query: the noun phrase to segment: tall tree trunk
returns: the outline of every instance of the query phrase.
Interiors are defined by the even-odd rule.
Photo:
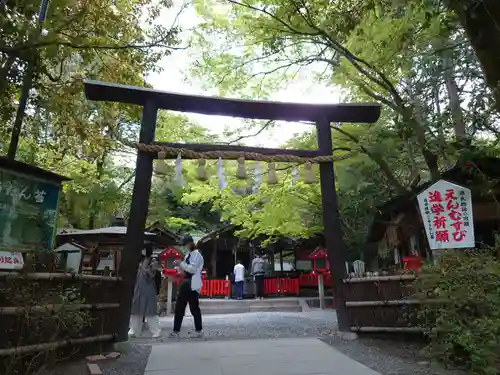
[[[461,106],[461,102],[459,94],[459,89],[455,78],[452,58],[449,53],[445,53],[442,60],[443,62],[443,71],[445,80],[445,84],[449,101],[449,106],[453,122],[453,127],[457,144],[462,148],[467,146],[466,131],[466,126],[463,113]]]
[[[500,7],[500,0],[447,0],[448,7],[454,11],[458,15],[461,25],[465,30],[478,59],[480,62],[487,82],[493,93],[496,104],[496,108],[500,113]]]
[[[93,194],[94,195],[90,198],[91,200],[90,204],[89,225],[89,229],[94,229],[97,216],[98,216],[99,207],[98,206],[98,201],[97,197]],[[97,172],[97,180],[100,181],[102,177],[104,168],[105,156],[104,154],[104,156],[98,159],[97,162],[96,168]]]

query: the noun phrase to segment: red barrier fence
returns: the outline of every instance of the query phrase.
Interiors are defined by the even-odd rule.
[[[203,280],[203,286],[200,292],[201,296],[207,296],[212,297],[216,296],[230,297],[230,290],[229,281],[223,280]]]
[[[314,272],[314,273],[310,272],[312,273],[302,274],[299,277],[299,283],[300,287],[318,287],[318,273]],[[331,274],[329,273],[323,273],[324,277],[324,286],[327,287],[331,287],[332,285]]]
[[[283,278],[275,278],[271,279],[264,279],[264,294],[268,295],[289,294],[299,295],[299,279]]]
[[[281,294],[292,295],[299,295],[299,279],[295,278],[294,279],[288,278],[273,278],[264,280],[264,294],[269,295],[277,295]],[[231,290],[230,289],[230,282],[225,280],[219,280],[215,279],[209,280],[204,279],[202,288],[199,294],[204,297],[230,297]],[[179,285],[182,280],[182,277],[176,277],[175,282]]]

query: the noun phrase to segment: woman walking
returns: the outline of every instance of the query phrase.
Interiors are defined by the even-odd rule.
[[[143,318],[144,316],[153,338],[159,338],[161,331],[159,324],[159,318],[157,314],[157,291],[155,279],[157,264],[152,258],[152,249],[151,245],[146,245],[145,251],[139,265],[135,287],[131,314],[129,335],[132,336],[140,335],[142,330]]]

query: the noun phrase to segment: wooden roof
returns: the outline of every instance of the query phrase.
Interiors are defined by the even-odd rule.
[[[215,97],[190,95],[161,91],[148,88],[94,81],[85,81],[85,92],[87,99],[95,101],[106,101],[132,104],[144,106],[148,101],[154,101],[158,108],[182,112],[256,119],[292,121],[309,121],[328,120],[332,122],[375,123],[380,116],[381,109],[379,104],[375,103],[347,104],[309,104],[235,99]]]
[[[178,234],[161,225],[159,221],[155,221],[152,225],[147,228],[147,231],[154,233],[160,232],[163,235],[170,238],[170,239],[178,245],[181,241],[181,236]]]
[[[57,243],[60,244],[67,242],[93,241],[108,245],[114,244],[119,245],[124,245],[127,228],[122,226],[116,226],[114,227],[108,227],[89,230],[85,230],[71,229],[66,232],[62,231],[57,234],[56,239]],[[165,229],[160,234],[152,232],[149,229],[144,231],[145,236],[144,240],[160,246],[167,246],[180,243],[180,238],[172,232]]]
[[[43,179],[59,184],[65,181],[70,181],[71,179],[67,177],[60,175],[44,169],[37,167],[33,165],[14,160],[0,155],[0,168],[16,173],[20,173],[38,178]]]
[[[233,225],[226,225],[222,227],[212,231],[207,234],[201,238],[197,241],[197,245],[200,246],[209,242],[218,236],[224,233],[231,232],[237,229],[237,226]]]

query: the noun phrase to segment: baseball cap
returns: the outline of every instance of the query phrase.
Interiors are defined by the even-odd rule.
[[[194,243],[194,240],[192,236],[190,235],[185,235],[182,240],[181,244],[184,245],[191,243]]]

